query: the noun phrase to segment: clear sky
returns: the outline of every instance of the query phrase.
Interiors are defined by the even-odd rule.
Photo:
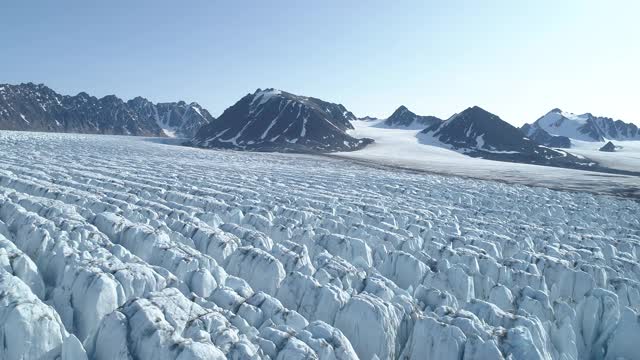
[[[370,115],[386,117],[402,103],[418,114],[446,117],[471,105],[478,105],[517,125],[530,122],[555,107],[578,113],[590,112],[640,124],[639,86],[640,82],[640,0],[445,1],[416,0],[412,1],[352,0],[292,1],[167,1],[163,0],[109,1],[66,0],[60,1],[4,1],[0,8],[0,83],[41,82],[66,95],[84,91],[97,96],[112,94],[127,99],[140,95],[155,101],[196,100],[216,116],[242,96],[259,88],[272,87],[344,104],[358,116]]]

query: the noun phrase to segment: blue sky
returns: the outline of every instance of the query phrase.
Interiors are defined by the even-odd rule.
[[[344,104],[357,115],[387,116],[402,103],[418,114],[445,117],[476,104],[517,125],[532,121],[555,107],[578,113],[588,112],[640,123],[640,107],[637,88],[640,83],[640,26],[636,18],[640,11],[640,1],[601,1],[579,0],[549,1],[346,1],[342,0],[308,1],[85,1],[5,1],[0,12],[0,83],[41,82],[64,94],[75,94],[83,90],[97,96],[115,94],[125,99],[141,95],[154,101],[197,100],[216,116],[245,94],[258,88],[273,87]]]

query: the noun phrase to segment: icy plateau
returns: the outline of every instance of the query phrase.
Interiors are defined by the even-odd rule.
[[[0,132],[0,359],[97,359],[102,360],[163,359],[640,359],[640,203],[619,198],[367,167],[343,160],[300,155],[206,150],[162,144],[152,139],[110,136]]]

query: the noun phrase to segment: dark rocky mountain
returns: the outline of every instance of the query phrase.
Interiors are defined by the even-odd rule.
[[[168,136],[191,137],[198,128],[214,119],[207,111],[195,103],[188,104],[183,102],[155,104],[141,97],[126,102],[113,95],[97,98],[82,92],[75,96],[62,95],[41,84],[26,83],[18,85],[0,85],[0,129],[7,130],[58,132],[150,136]]]
[[[323,152],[346,151],[359,149],[374,141],[369,139],[357,139],[348,135],[346,131],[354,128],[349,121],[355,120],[355,116],[342,105],[330,103],[316,98],[300,96],[274,89],[258,90],[254,93],[246,95],[222,114],[217,120],[201,128],[189,143],[194,146],[212,148],[224,148],[259,151],[298,152]]]
[[[375,121],[379,120],[378,118],[369,116],[365,116],[363,117],[357,118],[357,120],[366,121]]]
[[[571,148],[571,141],[568,137],[564,136],[557,136],[549,134],[548,132],[538,127],[533,126],[529,124],[524,124],[520,129],[525,135],[527,137],[537,143],[548,147],[561,148]]]
[[[497,116],[486,111],[479,107],[475,106],[456,114],[442,123],[434,125],[422,131],[418,136],[421,143],[443,146],[470,156],[502,161],[519,162],[543,165],[586,168],[592,166],[589,160],[579,158],[565,152],[544,147],[529,139],[517,128],[504,121]]]
[[[423,116],[417,115],[404,106],[400,106],[391,116],[384,121],[384,125],[391,127],[399,127],[422,128],[430,127],[431,126],[442,123],[443,120],[438,118],[434,116]]]
[[[616,148],[614,144],[610,141],[603,146],[599,149],[599,151],[606,152],[615,152],[616,150]]]
[[[585,141],[604,141],[605,139],[624,140],[640,140],[640,131],[636,125],[631,123],[626,123],[620,120],[614,120],[610,118],[595,116],[589,113],[578,115],[566,112],[556,108],[540,118],[530,125],[531,128],[539,128],[547,132],[551,135],[564,136],[573,139]]]
[[[159,103],[155,104],[142,97],[136,97],[126,103],[138,114],[140,119],[153,119],[163,130],[166,135],[184,138],[192,138],[201,127],[215,120],[215,118],[205,109],[195,102],[187,103],[183,101],[166,103]]]

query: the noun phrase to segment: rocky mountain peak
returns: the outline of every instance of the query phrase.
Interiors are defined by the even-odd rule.
[[[241,149],[246,150],[294,152],[324,152],[353,150],[362,147],[371,142],[367,139],[355,139],[345,132],[353,128],[350,121],[357,118],[342,105],[329,102],[312,97],[302,96],[271,88],[263,90],[259,89],[252,94],[246,95],[223,113],[218,120],[202,128],[191,142],[193,146]]]
[[[126,102],[115,95],[108,95],[99,99],[81,91],[76,96],[61,95],[42,84],[26,83],[18,85],[0,85],[3,90],[0,94],[0,129],[11,130],[66,132],[101,134],[192,137],[199,127],[214,119],[205,109],[198,107],[196,111],[190,111],[184,101],[176,103],[155,104],[140,96]]]

